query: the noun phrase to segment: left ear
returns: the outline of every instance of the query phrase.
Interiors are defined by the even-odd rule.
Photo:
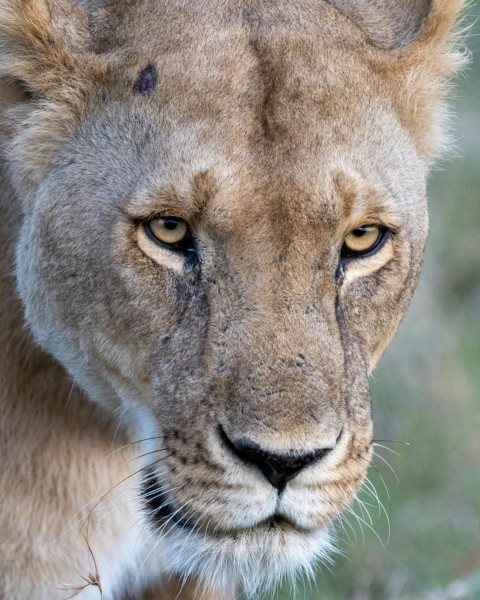
[[[444,101],[450,76],[465,62],[465,57],[459,50],[455,24],[464,6],[464,0],[326,0],[337,8],[364,33],[366,43],[372,50],[371,65],[384,79],[390,89],[396,109],[404,126],[411,132],[419,155],[427,166],[438,156],[447,144],[449,136],[445,134],[446,111]]]

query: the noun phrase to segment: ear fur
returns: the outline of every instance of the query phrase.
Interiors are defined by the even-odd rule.
[[[88,79],[85,57],[88,51],[88,16],[82,8],[65,0],[0,0],[0,77],[13,78],[21,82],[33,95],[53,100],[61,96],[66,101],[73,93],[74,97],[82,87],[82,80]]]
[[[330,0],[330,3],[339,9],[365,33],[369,42],[378,48],[387,49],[404,46],[413,40],[428,12],[432,0]]]
[[[396,92],[395,97],[399,113],[405,124],[412,133],[420,155],[428,165],[444,151],[450,143],[449,126],[449,113],[445,98],[450,88],[451,76],[467,63],[467,55],[460,45],[460,32],[457,26],[459,16],[465,5],[464,0],[432,0],[429,11],[418,32],[416,39],[408,46],[398,51],[397,56],[390,57],[398,64],[391,69],[398,72],[394,76],[396,83]]]
[[[431,41],[444,37],[448,32],[463,4],[462,0],[328,0],[328,2],[337,8],[363,31],[368,41],[372,46],[386,50],[390,50],[405,47],[419,38],[430,37]]]
[[[22,186],[22,195],[43,179],[59,146],[83,108],[87,91],[102,73],[101,63],[89,47],[90,43],[88,16],[84,8],[68,0],[0,0],[0,94],[1,128],[8,157],[13,166],[12,172],[17,184]]]
[[[372,67],[389,82],[395,106],[402,121],[412,135],[419,154],[427,166],[445,149],[449,142],[448,129],[448,114],[444,102],[452,74],[465,63],[465,53],[460,52],[458,35],[455,25],[465,4],[464,0],[328,0],[365,33],[366,42],[373,52]]]

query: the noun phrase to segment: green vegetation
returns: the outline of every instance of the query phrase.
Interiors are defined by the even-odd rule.
[[[461,79],[455,98],[457,145],[456,156],[442,163],[430,179],[431,231],[422,278],[412,305],[399,333],[374,374],[372,385],[374,399],[375,437],[384,440],[397,440],[408,443],[382,443],[398,455],[380,446],[369,476],[389,516],[391,532],[385,513],[365,490],[360,497],[368,506],[374,532],[363,523],[363,532],[354,517],[347,518],[352,527],[337,528],[343,557],[338,557],[333,567],[320,568],[315,582],[297,585],[295,598],[302,600],[480,600],[480,37],[479,24],[474,23],[467,46],[473,51],[473,62]],[[292,590],[285,588],[265,598],[286,600],[294,597]],[[470,20],[478,19],[480,2],[471,3]],[[354,512],[369,524],[369,519],[357,502]],[[398,480],[382,459],[386,459],[396,473]]]

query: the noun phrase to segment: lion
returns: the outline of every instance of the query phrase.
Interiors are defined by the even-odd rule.
[[[361,488],[372,453],[372,425],[368,377],[392,337],[406,309],[418,279],[428,228],[425,182],[429,168],[447,143],[445,98],[449,80],[462,61],[455,31],[461,0],[197,0],[0,0],[1,151],[0,190],[2,240],[0,317],[1,413],[0,597],[9,600],[112,599],[231,599],[241,587],[251,597],[284,577],[306,572],[331,553],[331,526]]]

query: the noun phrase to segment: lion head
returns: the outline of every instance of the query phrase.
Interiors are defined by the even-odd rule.
[[[112,417],[123,411],[125,424],[144,440],[144,508],[164,542],[167,567],[184,575],[192,573],[225,587],[240,577],[249,590],[310,564],[329,550],[328,527],[361,487],[371,455],[372,430],[368,377],[403,316],[417,281],[427,232],[425,176],[443,141],[441,129],[445,80],[459,61],[448,32],[461,3],[447,0],[388,2],[326,0],[286,2],[167,2],[69,3],[65,0],[1,0],[0,9],[1,74],[13,81],[18,92],[9,96],[4,127],[10,176],[22,205],[16,272],[26,319],[37,340]]]

